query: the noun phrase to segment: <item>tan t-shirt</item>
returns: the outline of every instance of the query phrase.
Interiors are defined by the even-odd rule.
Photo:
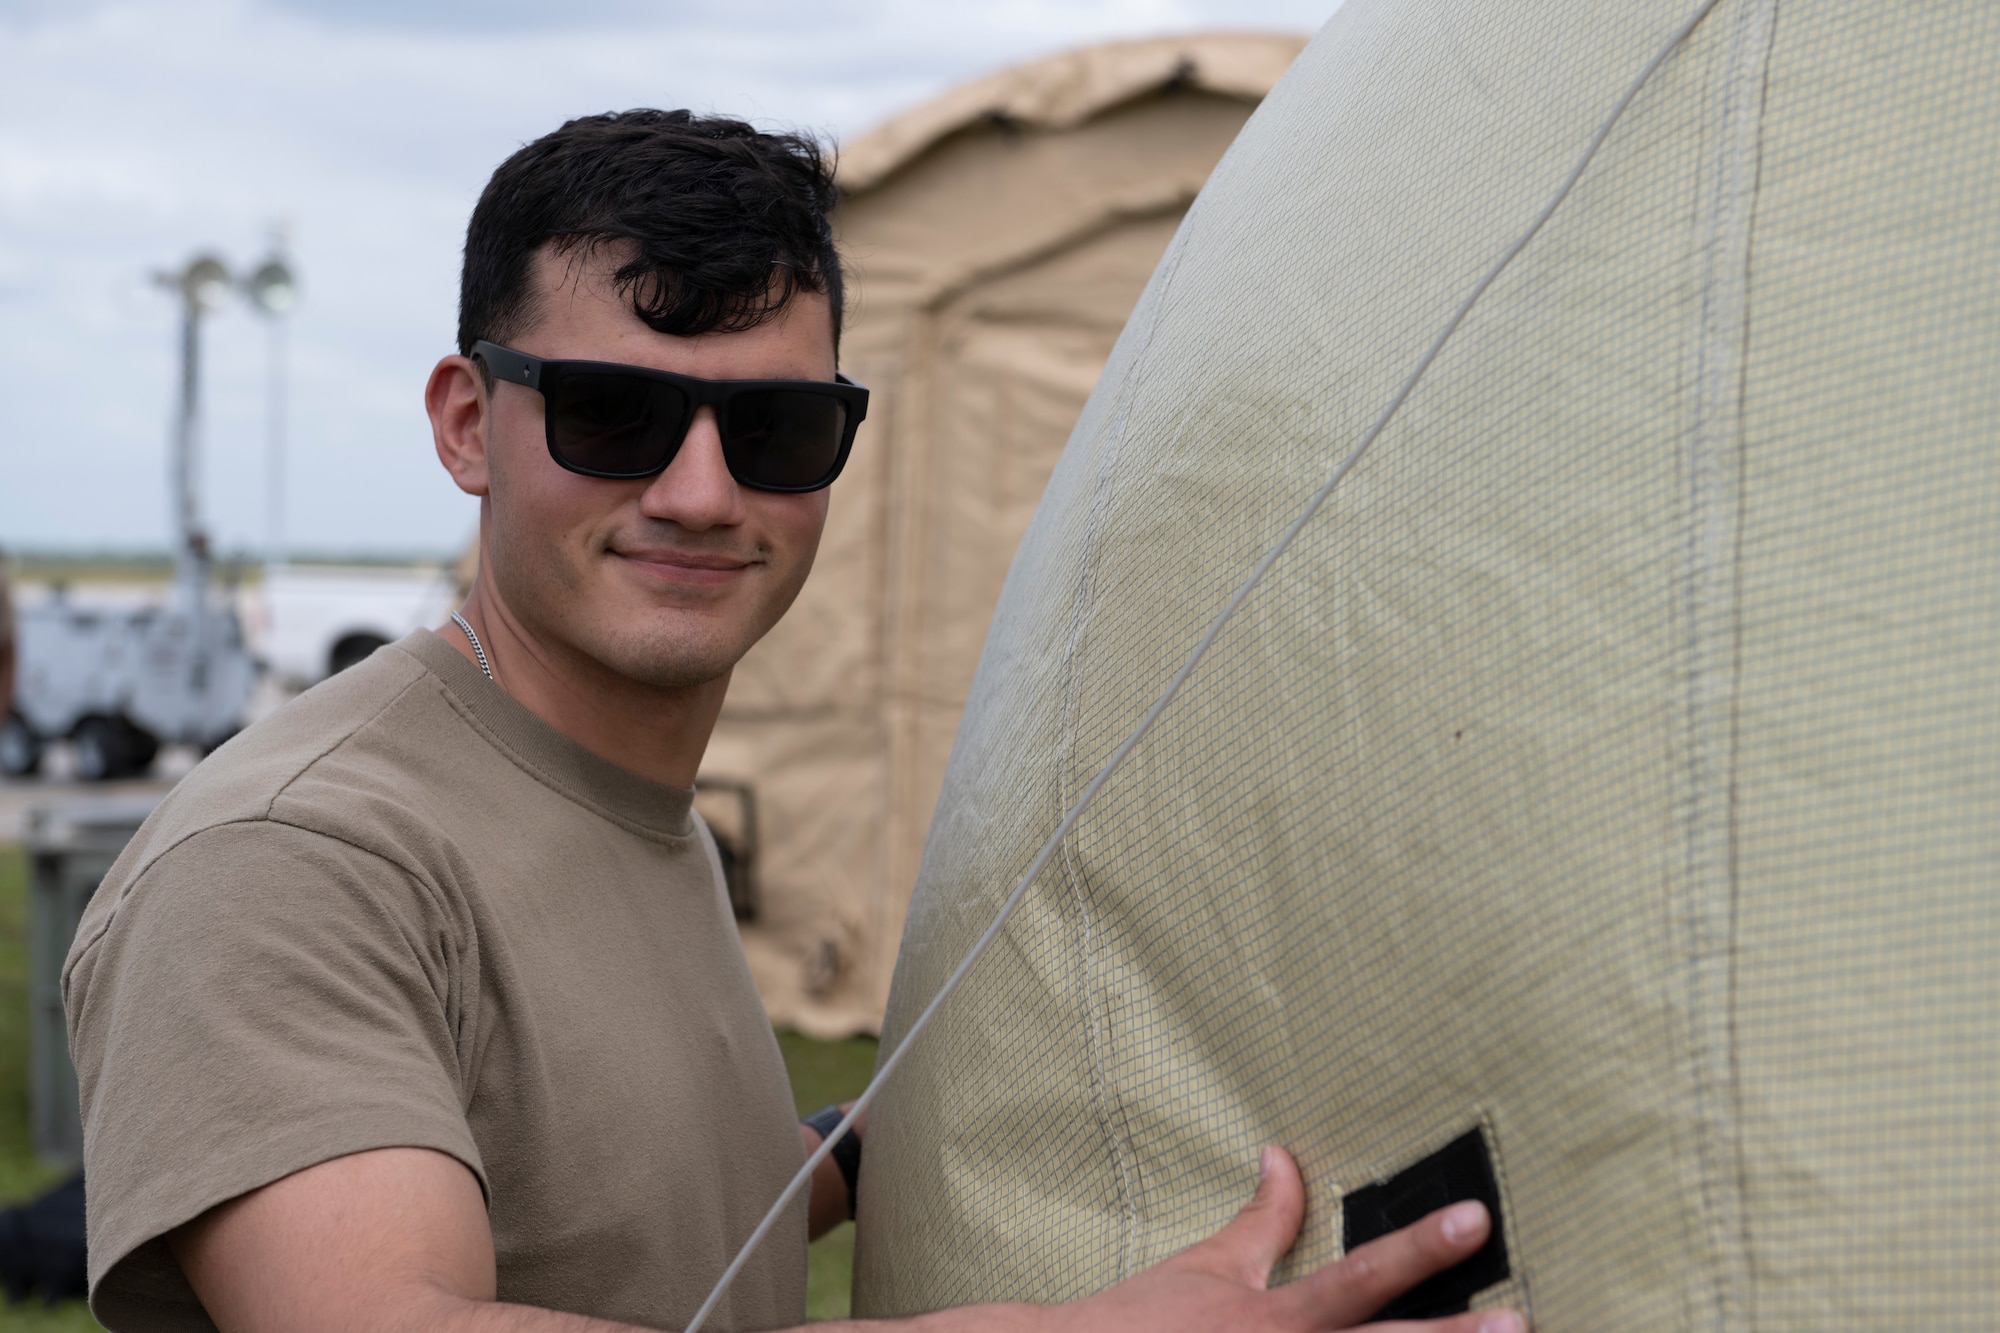
[[[782,1062],[743,958],[706,832],[690,812],[691,793],[629,775],[543,724],[435,635],[420,631],[310,692],[230,743],[183,781],[142,829],[95,894],[71,952],[63,983],[83,1108],[93,1309],[112,1330],[212,1329],[161,1236],[215,1204],[337,1155],[387,1146],[423,1146],[453,1155],[478,1175],[487,1193],[501,1299],[661,1328],[680,1328],[803,1157]],[[804,1322],[805,1238],[803,1199],[740,1277],[713,1327],[755,1329]]]

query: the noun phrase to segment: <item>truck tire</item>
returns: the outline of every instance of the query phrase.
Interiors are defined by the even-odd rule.
[[[122,775],[142,775],[149,772],[160,748],[160,740],[151,733],[126,719],[119,719],[125,734],[125,762],[121,771]]]
[[[127,729],[116,719],[93,715],[82,720],[72,735],[76,776],[82,781],[93,782],[109,781],[121,775],[127,763]]]
[[[329,654],[328,675],[336,675],[364,660],[389,642],[385,637],[363,632],[347,635],[336,643]]]
[[[10,777],[27,777],[38,771],[42,757],[42,741],[18,714],[10,714],[0,726],[0,773]]]
[[[158,753],[161,744],[154,735],[121,716],[86,718],[73,735],[77,776],[86,781],[104,781],[147,774]]]

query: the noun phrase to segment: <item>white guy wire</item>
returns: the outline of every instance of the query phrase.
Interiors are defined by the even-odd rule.
[[[980,937],[885,1059],[864,1091],[791,1180],[716,1283],[684,1333],[697,1333],[760,1243],[840,1138],[845,1136],[917,1038],[1004,927],[1028,889],[1098,793],[1170,705],[1233,615],[1383,432],[1477,301],[1536,235],[1569,194],[1621,116],[1656,71],[1720,1],[1704,0],[1658,51],[1622,95],[1549,202],[1466,295],[1379,416],[1219,611],[1162,694],[1077,798]]]

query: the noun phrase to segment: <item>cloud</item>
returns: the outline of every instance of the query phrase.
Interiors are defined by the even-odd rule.
[[[158,546],[166,541],[165,444],[174,382],[175,307],[147,276],[208,248],[246,269],[265,253],[274,219],[292,218],[302,300],[292,324],[289,527],[297,547],[446,551],[468,535],[476,513],[435,465],[419,398],[430,363],[453,342],[457,253],[466,214],[494,163],[571,115],[641,105],[682,105],[843,137],[975,73],[1085,41],[1211,26],[1312,29],[1334,0],[1000,0],[971,6],[895,0],[743,0],[727,5],[574,0],[559,6],[518,0],[151,0],[0,0],[0,346],[12,387],[0,399],[0,543],[36,546]],[[244,308],[221,311],[206,326],[205,508],[222,547],[256,547],[263,539],[265,327]]]

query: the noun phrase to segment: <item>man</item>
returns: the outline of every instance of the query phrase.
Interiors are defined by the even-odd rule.
[[[786,610],[806,577],[865,392],[836,378],[841,279],[825,216],[835,192],[814,144],[687,114],[643,111],[574,121],[503,163],[473,213],[465,250],[458,354],[438,363],[425,395],[441,462],[481,504],[480,569],[461,619],[383,650],[244,734],[182,783],[105,880],[79,933],[64,980],[86,1126],[95,1309],[112,1329],[572,1331],[681,1326],[818,1135],[792,1122],[783,1069],[735,939],[711,840],[690,811],[691,785],[735,662]],[[1271,1149],[1251,1205],[1210,1241],[1074,1306],[966,1308],[918,1320],[941,1328],[1320,1328],[1350,1325],[1400,1289],[1478,1248],[1488,1222],[1465,1204],[1274,1293],[1261,1288],[1300,1225],[1304,1192],[1290,1157]],[[720,1307],[713,1328],[770,1328],[802,1320],[805,1240],[848,1214],[848,1182],[829,1162]],[[1514,1331],[1512,1317],[1473,1315],[1437,1327]]]

